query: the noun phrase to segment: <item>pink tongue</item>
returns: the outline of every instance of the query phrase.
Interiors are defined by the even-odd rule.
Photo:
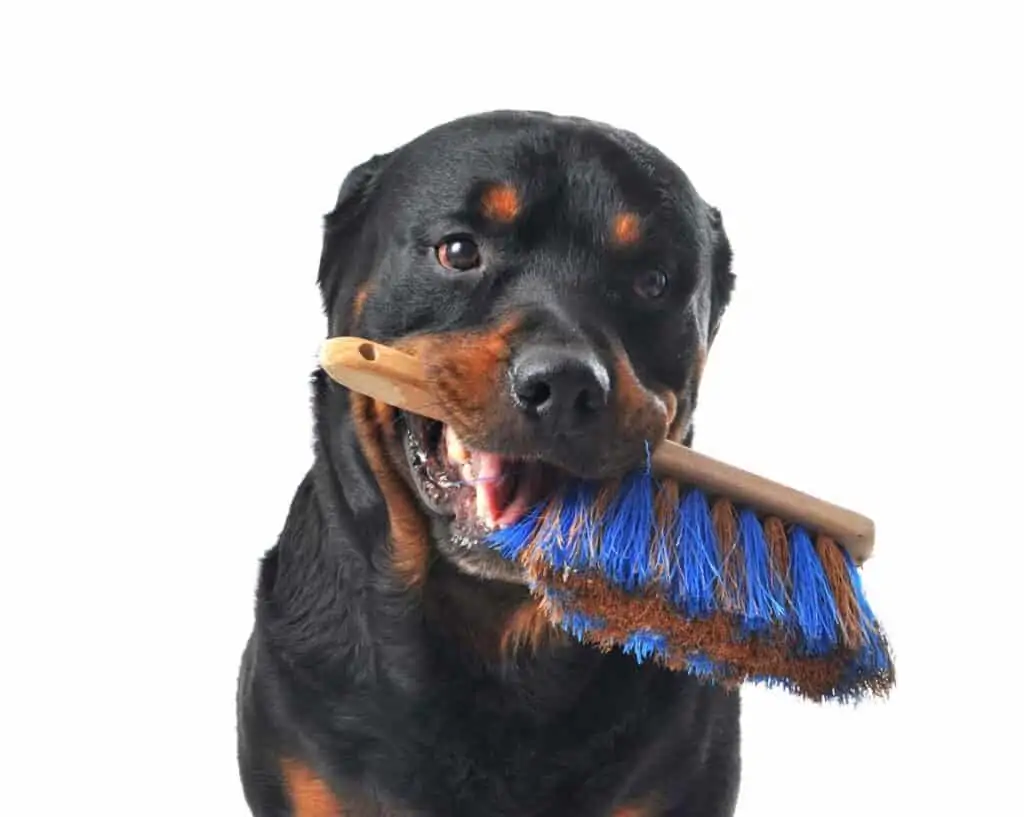
[[[493,529],[497,524],[503,510],[500,506],[502,495],[501,487],[502,467],[502,460],[500,456],[490,453],[474,452],[471,456],[475,481],[476,503],[476,510],[478,518],[488,527]]]
[[[503,460],[499,455],[483,452],[472,451],[465,446],[450,426],[445,426],[444,445],[449,462],[458,467],[461,479],[474,488],[476,517],[487,527],[492,529],[514,523],[526,510],[527,494],[522,486],[515,497],[509,497]]]

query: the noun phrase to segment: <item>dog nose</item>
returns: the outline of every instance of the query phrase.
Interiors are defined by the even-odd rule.
[[[512,382],[513,398],[521,411],[539,420],[552,432],[567,432],[596,417],[608,403],[610,385],[608,371],[592,353],[548,346],[527,348],[517,357],[512,368]]]

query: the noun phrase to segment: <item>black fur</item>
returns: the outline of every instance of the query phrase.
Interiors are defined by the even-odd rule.
[[[278,541],[261,562],[253,631],[243,658],[238,693],[239,761],[247,801],[256,816],[293,814],[281,777],[281,758],[294,758],[315,771],[354,815],[611,817],[619,807],[650,807],[650,814],[700,816],[732,814],[739,779],[739,698],[732,694],[621,656],[558,641],[512,655],[475,649],[469,630],[488,636],[487,624],[528,597],[523,585],[471,576],[450,559],[434,554],[425,582],[411,587],[391,564],[386,498],[358,441],[347,393],[320,373],[314,374],[315,464],[298,489]],[[319,280],[331,335],[354,334],[386,340],[419,333],[475,328],[508,313],[540,308],[550,318],[531,322],[532,333],[568,324],[602,356],[618,342],[647,386],[684,390],[698,345],[712,339],[732,291],[731,255],[718,212],[702,202],[677,166],[633,135],[600,124],[536,113],[501,112],[458,119],[351,171],[326,222]],[[453,212],[460,214],[489,253],[491,270],[486,275],[445,273],[426,250],[451,228]],[[504,233],[475,219],[472,203],[487,179],[513,182],[525,190],[523,220]],[[623,205],[652,216],[653,232],[633,254],[613,261],[599,238],[605,217]],[[671,274],[670,293],[658,304],[633,303],[629,294],[630,271],[656,265]],[[352,304],[367,282],[371,287],[357,318]]]

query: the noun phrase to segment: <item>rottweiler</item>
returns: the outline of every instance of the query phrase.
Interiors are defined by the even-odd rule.
[[[690,445],[702,369],[733,290],[732,252],[719,210],[704,201],[678,165],[636,134],[602,122],[535,111],[495,111],[456,118],[351,169],[324,224],[318,279],[329,336],[356,335],[394,345],[426,361],[449,423],[428,421],[347,391],[318,370],[311,377],[315,457],[295,493],[278,539],[259,564],[253,629],[243,652],[237,694],[238,758],[244,796],[253,815],[305,817],[611,817],[728,815],[734,812],[740,778],[739,694],[622,654],[584,647],[547,622],[518,569],[486,545],[487,532],[511,523],[570,476],[609,480],[642,463],[648,443],[667,437]]]

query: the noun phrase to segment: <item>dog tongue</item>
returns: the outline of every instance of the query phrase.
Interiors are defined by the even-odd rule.
[[[458,467],[462,480],[473,486],[475,493],[475,509],[478,519],[489,528],[494,529],[507,511],[509,493],[505,471],[505,461],[497,454],[470,450],[450,427],[446,425],[444,436],[445,449],[449,461]]]

